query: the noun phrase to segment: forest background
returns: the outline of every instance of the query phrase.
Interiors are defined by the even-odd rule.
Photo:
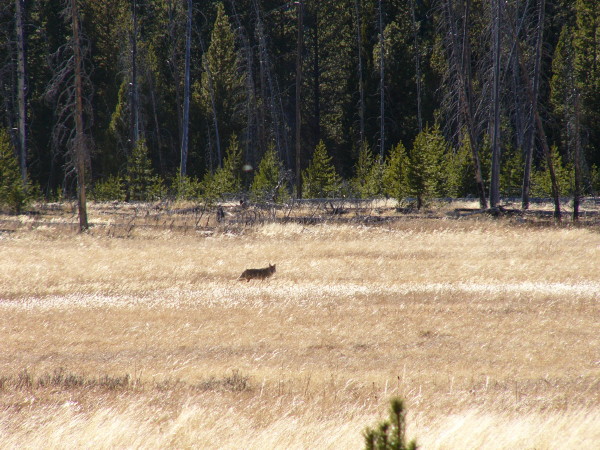
[[[500,195],[522,198],[525,209],[531,196],[578,196],[595,193],[600,186],[600,65],[600,4],[595,0],[410,0],[274,1],[242,0],[213,1],[137,0],[14,0],[0,5],[0,128],[0,147],[4,156],[14,154],[23,186],[48,199],[72,197],[87,186],[93,199],[147,200],[171,194],[181,197],[220,196],[248,191],[258,198],[353,196],[416,197],[419,207],[424,197],[478,197],[482,207],[498,205]],[[9,178],[8,162],[3,158],[3,185]]]

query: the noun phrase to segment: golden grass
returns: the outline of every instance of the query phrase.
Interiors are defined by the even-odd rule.
[[[409,433],[425,448],[590,448],[600,440],[600,236],[592,228],[548,227],[538,229],[489,220],[470,221],[414,219],[373,227],[333,224],[312,226],[267,224],[241,233],[185,234],[167,230],[135,230],[124,240],[97,233],[78,235],[41,228],[4,235],[0,242],[0,444],[6,448],[361,448],[361,431],[385,416],[389,396],[400,395],[407,400]],[[277,272],[269,281],[236,282],[243,269],[262,266],[277,263]]]

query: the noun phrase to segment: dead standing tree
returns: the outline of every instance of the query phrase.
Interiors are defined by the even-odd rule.
[[[545,0],[538,0],[538,19],[535,42],[534,80],[532,80],[524,59],[523,42],[518,36],[524,20],[517,23],[506,15],[506,22],[508,26],[508,33],[512,37],[513,47],[511,51],[511,58],[514,58],[521,78],[530,111],[530,116],[532,121],[531,140],[528,152],[532,152],[534,139],[537,134],[547,165],[551,181],[552,193],[554,204],[554,216],[557,221],[561,222],[560,196],[558,183],[547,137],[539,111],[538,99],[539,77],[544,18]],[[532,156],[526,154],[525,171],[523,185],[523,209],[527,209],[529,201],[529,178],[528,167],[531,163]]]
[[[79,230],[84,231],[88,229],[85,181],[85,173],[89,157],[88,149],[89,145],[86,128],[91,120],[91,106],[88,97],[84,96],[84,90],[90,83],[84,67],[84,58],[85,50],[81,33],[81,26],[77,0],[68,0],[63,11],[64,18],[71,23],[72,34],[71,39],[56,52],[53,57],[59,62],[54,69],[54,75],[47,90],[47,98],[54,100],[56,104],[56,120],[52,136],[55,149],[65,144],[69,150],[67,160],[70,166],[67,172],[74,171],[76,176],[79,223]]]
[[[487,208],[487,201],[483,181],[479,151],[480,146],[475,115],[475,111],[471,65],[470,22],[471,0],[458,0],[463,8],[455,8],[453,0],[444,0],[442,17],[446,29],[444,33],[448,57],[448,71],[446,75],[452,85],[457,87],[457,91],[452,91],[450,95],[458,94],[456,107],[451,109],[457,110],[458,130],[466,129],[469,139],[476,184],[481,208]],[[450,100],[454,107],[455,100]]]
[[[26,40],[24,22],[25,8],[25,4],[24,0],[15,0],[16,29],[17,41],[17,67],[18,109],[18,134],[19,160],[22,180],[24,184],[27,182],[27,168],[26,166],[27,156],[27,68],[26,64],[27,60],[26,48],[25,44]]]

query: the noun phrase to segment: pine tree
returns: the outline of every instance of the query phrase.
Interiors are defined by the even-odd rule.
[[[600,49],[600,41],[598,37],[600,33],[600,3],[596,0],[576,0],[576,26],[573,43],[575,50],[575,69],[577,80],[577,87],[581,94],[581,105],[582,125],[589,139],[584,145],[597,162],[598,156],[594,149],[600,148],[600,65],[599,61]]]
[[[502,157],[502,164],[500,176],[500,183],[503,195],[510,197],[517,197],[521,195],[522,184],[524,173],[524,160],[522,150],[514,148],[505,149],[505,152]]]
[[[244,118],[242,109],[245,90],[245,75],[240,70],[239,58],[235,46],[235,36],[231,27],[230,21],[222,3],[217,4],[217,14],[212,31],[210,44],[206,52],[203,56],[203,69],[200,84],[195,83],[194,98],[199,105],[205,122],[212,124],[212,133],[216,154],[209,156],[209,161],[212,161],[211,167],[220,167],[222,163],[221,144],[230,140],[232,134],[241,135]]]
[[[127,201],[143,201],[154,200],[160,197],[164,190],[162,181],[153,171],[151,162],[148,156],[148,150],[145,140],[140,139],[134,148],[128,162],[126,181]]]
[[[400,202],[408,193],[408,183],[407,179],[409,167],[409,159],[405,147],[400,141],[391,151],[388,155],[385,166],[385,170],[383,176],[383,187],[385,195],[396,199]]]
[[[414,142],[412,150],[410,154],[410,162],[408,174],[409,193],[417,198],[417,209],[421,208],[425,199],[447,195],[446,182],[446,177],[443,169],[443,165],[447,144],[437,124],[434,128],[427,128],[417,135]]]
[[[14,148],[6,131],[0,128],[0,205],[8,206],[10,210],[18,214],[23,210],[29,200],[28,185],[23,183],[17,157],[16,159]]]
[[[250,196],[253,201],[271,201],[279,203],[289,199],[288,185],[287,187],[288,180],[281,161],[276,153],[274,145],[271,145],[264,155],[259,164],[258,170],[252,182],[250,190]]]
[[[303,198],[325,198],[334,197],[339,194],[341,183],[341,179],[336,172],[331,156],[328,155],[326,146],[322,140],[316,147],[311,160],[307,169],[304,170],[302,174],[303,184]]]
[[[374,156],[370,148],[365,144],[362,148],[355,166],[355,175],[351,182],[352,190],[361,198],[370,198],[382,195],[384,194],[383,181],[383,175],[385,172],[385,162],[382,162],[379,158]]]
[[[448,154],[446,160],[447,194],[451,197],[465,197],[471,194],[476,195],[476,190],[472,160],[472,153],[468,136],[464,131],[462,140],[457,150]]]
[[[572,195],[574,183],[574,169],[571,163],[564,164],[556,146],[551,146],[551,158],[560,193],[564,195]],[[549,171],[547,161],[544,159],[539,170],[535,171],[532,177],[532,195],[540,197],[550,197],[552,194],[552,185]]]
[[[416,440],[406,442],[405,406],[403,400],[399,398],[392,398],[390,402],[389,419],[385,421],[380,422],[376,428],[367,428],[363,433],[365,444],[365,450],[417,450]]]
[[[242,181],[241,177],[242,163],[242,153],[240,145],[235,133],[231,138],[226,153],[223,166],[217,169],[214,174],[208,173],[203,181],[205,197],[212,199],[220,198],[225,194],[239,194],[242,189]]]

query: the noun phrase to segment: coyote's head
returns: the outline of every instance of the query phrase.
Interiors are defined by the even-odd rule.
[[[268,266],[269,272],[270,273],[272,274],[276,272],[276,265],[271,265],[269,262],[269,268]]]

